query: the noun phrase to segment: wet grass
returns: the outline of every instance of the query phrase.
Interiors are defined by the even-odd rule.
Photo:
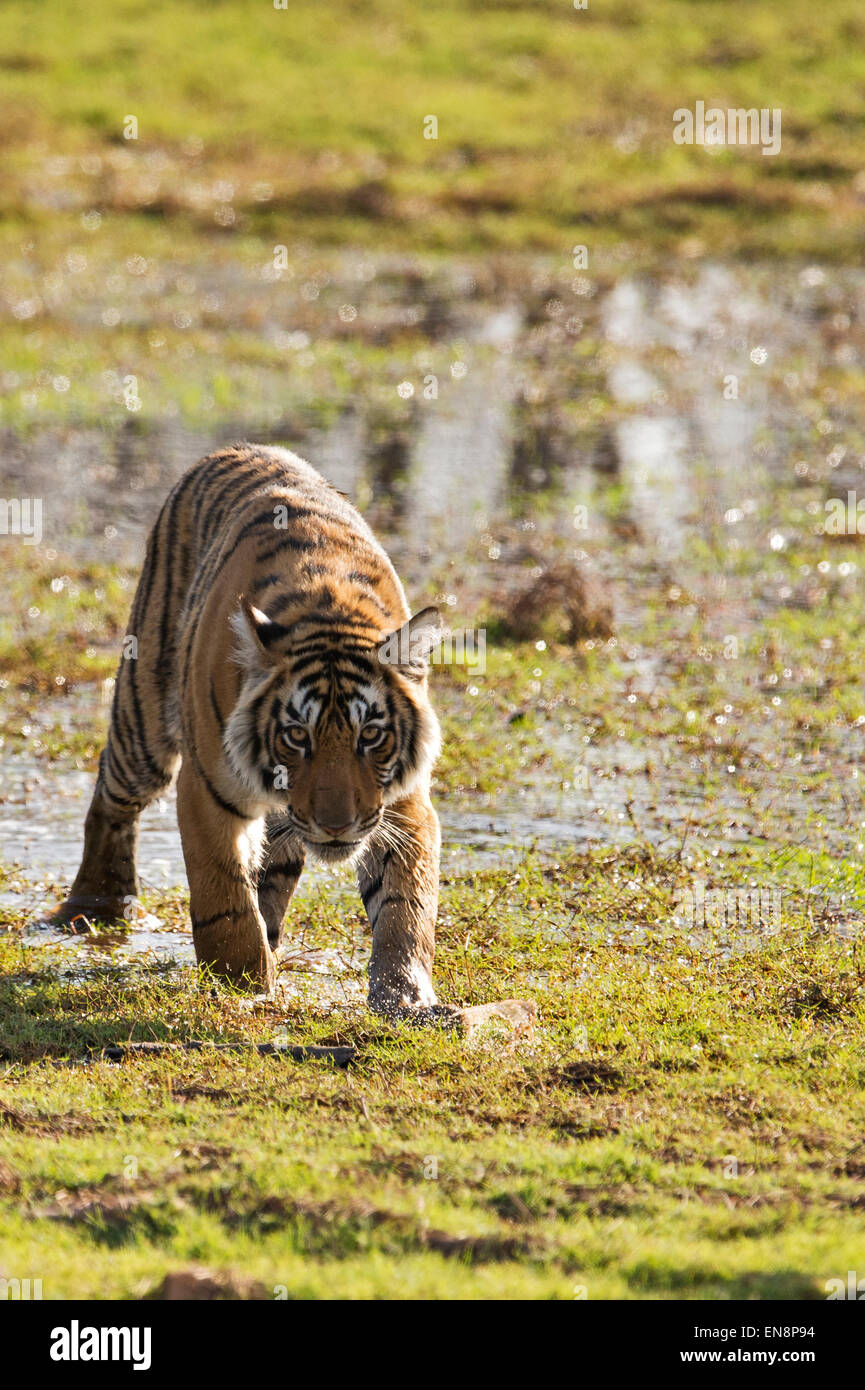
[[[63,239],[54,228],[13,246],[4,268],[3,287],[12,311],[0,323],[4,368],[0,384],[3,424],[27,435],[37,426],[91,425],[140,433],[150,422],[172,420],[206,429],[216,418],[281,426],[297,437],[311,425],[326,426],[353,396],[361,395],[372,408],[390,406],[400,379],[416,379],[418,354],[428,370],[446,378],[459,353],[458,329],[444,324],[440,340],[429,341],[417,324],[425,296],[435,292],[435,272],[424,275],[413,285],[367,284],[376,275],[355,256],[297,248],[287,269],[274,272],[273,246],[248,236],[226,248],[201,237],[169,241],[144,237],[122,220],[100,234],[82,235],[80,226]]]
[[[227,1277],[234,1294],[264,1297],[818,1298],[827,1279],[854,1266],[865,1230],[861,1198],[865,998],[862,953],[811,920],[803,899],[788,895],[781,920],[732,954],[721,930],[677,928],[671,918],[677,892],[690,875],[680,861],[637,850],[615,856],[562,854],[554,864],[530,856],[517,869],[483,872],[445,884],[437,977],[445,997],[477,1002],[506,993],[534,994],[542,1008],[535,1039],[479,1038],[468,1043],[388,1028],[357,1009],[259,1006],[160,964],[96,963],[10,935],[0,948],[4,1026],[0,1203],[4,1228],[4,1274],[42,1278],[45,1297],[135,1297],[155,1290],[166,1272],[201,1264]],[[162,1056],[114,1064],[80,1059],[112,1041],[190,1038],[260,1040],[353,1042],[358,1054],[350,1070],[243,1054]]]

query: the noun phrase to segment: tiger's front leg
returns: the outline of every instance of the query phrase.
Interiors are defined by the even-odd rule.
[[[530,1031],[537,1013],[535,1002],[513,999],[466,1007],[437,1003],[432,981],[439,876],[440,832],[437,814],[424,794],[416,793],[387,808],[385,823],[390,820],[397,833],[392,844],[383,843],[370,848],[360,861],[358,876],[360,891],[373,931],[368,1002],[372,1010],[388,1018],[454,1029],[470,1035],[473,1029],[498,1018],[517,1031]]]
[[[389,845],[386,832],[381,845],[374,846],[363,856],[358,869],[359,888],[373,931],[368,1000],[371,1010],[386,1017],[418,1024],[468,1029],[467,1010],[438,1004],[432,982],[439,879],[440,835],[438,816],[426,796],[418,792],[390,806],[385,814],[385,825],[389,820],[395,833]]]
[[[432,981],[438,892],[440,837],[438,816],[426,797],[418,792],[390,806],[384,817],[395,827],[392,843],[388,844],[386,834],[363,855],[358,870],[359,889],[373,932],[369,977],[369,1006],[374,1011],[393,1018],[438,1008]]]
[[[183,851],[190,891],[190,908],[197,963],[208,966],[217,974],[248,988],[271,991],[275,982],[275,960],[268,943],[266,925],[258,905],[256,881],[257,822],[240,819],[221,807],[200,775],[183,763],[178,781],[177,808]]]

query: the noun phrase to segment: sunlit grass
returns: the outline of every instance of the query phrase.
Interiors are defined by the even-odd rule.
[[[721,931],[684,932],[669,920],[683,865],[639,854],[560,857],[557,868],[529,858],[519,869],[483,872],[445,886],[437,971],[443,996],[475,1002],[507,992],[537,996],[542,1015],[535,1040],[479,1039],[470,1043],[393,1029],[352,1011],[250,1009],[229,992],[200,988],[193,972],[99,963],[8,939],[0,951],[0,985],[4,1001],[4,1272],[43,1277],[45,1297],[133,1297],[149,1291],[169,1269],[200,1263],[258,1283],[257,1296],[351,1297],[393,1295],[398,1278],[400,1297],[573,1297],[579,1284],[590,1297],[821,1297],[825,1280],[848,1267],[865,1230],[857,1196],[861,1166],[863,975],[854,947],[813,926],[792,898],[777,931],[756,935],[746,952],[728,954]],[[105,1043],[135,1039],[265,1040],[277,1031],[301,1042],[337,1038],[355,1043],[358,1058],[349,1071],[247,1055],[170,1055],[120,1064],[74,1062]]]
[[[454,250],[533,245],[566,255],[575,241],[590,240],[595,247],[626,243],[634,259],[672,249],[854,257],[860,220],[854,178],[863,163],[862,20],[856,0],[841,0],[818,18],[807,0],[749,5],[739,12],[734,36],[725,9],[689,0],[635,0],[617,7],[439,1],[410,14],[395,0],[292,5],[289,12],[246,0],[214,8],[194,0],[152,5],[95,0],[85,31],[68,11],[10,2],[0,15],[4,95],[3,134],[12,152],[5,204],[31,221],[65,218],[68,191],[82,209],[145,210],[225,236],[250,226],[279,241],[311,235],[316,241]],[[672,142],[673,112],[700,99],[723,107],[781,108],[784,122],[782,152],[768,160],[755,149],[707,150]],[[424,139],[429,116],[438,121],[437,139]],[[130,115],[138,121],[137,139],[125,139]]]

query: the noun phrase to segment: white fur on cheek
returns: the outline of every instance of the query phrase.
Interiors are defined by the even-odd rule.
[[[415,708],[418,730],[418,753],[416,766],[408,771],[401,781],[390,784],[384,795],[384,804],[389,804],[420,789],[428,792],[433,767],[441,751],[441,732],[438,719],[429,705]]]
[[[245,791],[270,807],[280,807],[284,802],[284,795],[277,793],[265,778],[264,771],[255,764],[252,754],[256,739],[255,718],[255,705],[264,685],[261,679],[249,678],[244,684],[240,697],[226,724],[223,736],[223,746],[229,766]]]

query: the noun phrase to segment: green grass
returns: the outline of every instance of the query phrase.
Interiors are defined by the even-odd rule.
[[[245,1006],[238,997],[157,965],[99,965],[9,936],[0,949],[4,1041],[0,1202],[4,1230],[3,1275],[43,1278],[44,1297],[124,1298],[152,1291],[168,1271],[201,1264],[268,1298],[282,1285],[290,1297],[574,1298],[581,1287],[588,1298],[818,1298],[827,1279],[856,1266],[865,1230],[861,1199],[865,1003],[862,953],[813,924],[793,894],[775,931],[756,933],[748,950],[731,956],[718,932],[676,929],[669,916],[683,864],[637,851],[620,855],[560,856],[555,867],[530,857],[517,869],[483,872],[446,884],[441,915],[438,978],[445,997],[477,1002],[512,992],[538,996],[542,1014],[534,1041],[482,1036],[467,1043],[390,1028],[359,1012]],[[89,1049],[126,1039],[267,1039],[277,1030],[293,1039],[353,1041],[358,1059],[348,1071],[245,1054],[178,1056],[76,1066]],[[325,921],[306,944],[332,940]]]
[[[25,226],[78,220],[79,210],[161,217],[224,237],[251,228],[278,242],[295,239],[447,250],[539,246],[568,258],[575,242],[608,248],[624,244],[633,258],[660,253],[810,254],[854,259],[858,242],[865,119],[861,12],[856,0],[838,0],[818,15],[808,0],[740,6],[733,33],[727,8],[700,0],[635,0],[578,11],[560,0],[496,3],[438,0],[410,12],[396,0],[320,5],[303,0],[282,12],[259,0],[220,4],[94,0],[83,28],[69,7],[12,0],[0,12],[4,143],[9,150],[5,208]],[[672,143],[673,111],[700,100],[723,107],[782,108],[783,152],[769,160],[754,149],[707,151]],[[124,140],[124,121],[138,119],[138,140]],[[424,139],[424,120],[438,119],[438,139]]]

